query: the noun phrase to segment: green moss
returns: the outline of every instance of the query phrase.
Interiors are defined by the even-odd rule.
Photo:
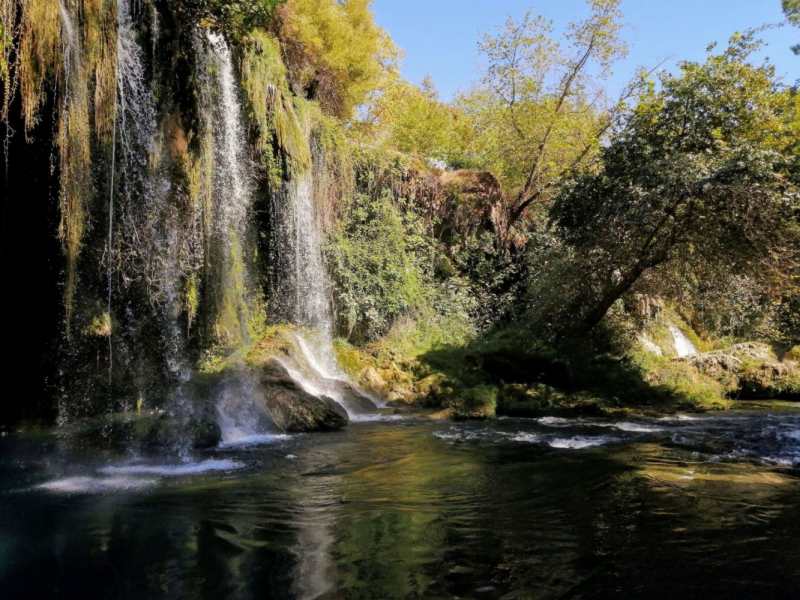
[[[311,166],[311,156],[309,144],[309,103],[292,96],[288,83],[286,69],[282,61],[279,42],[264,31],[253,31],[243,46],[241,61],[241,82],[245,95],[249,118],[257,127],[257,145],[266,164],[272,164],[275,144],[284,153],[290,165],[290,171],[299,172]]]
[[[685,363],[651,355],[641,358],[640,364],[644,373],[644,379],[655,391],[676,404],[689,407],[705,409],[714,408],[727,408],[729,404],[725,397],[727,390],[723,384],[707,376],[702,374],[693,367]]]
[[[451,409],[455,418],[481,419],[491,419],[496,417],[496,413],[499,390],[496,386],[481,385],[477,387],[457,389],[442,403],[442,407]]]

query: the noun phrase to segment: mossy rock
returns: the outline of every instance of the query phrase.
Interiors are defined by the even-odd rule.
[[[675,360],[671,361],[664,361],[658,366],[647,371],[645,375],[645,381],[663,395],[679,405],[701,408],[724,408],[727,404],[725,397],[726,389],[723,384],[711,377],[705,375],[691,365],[682,360]]]
[[[413,394],[413,398],[415,402],[424,406],[439,406],[444,398],[453,393],[456,384],[444,374],[440,373],[434,373],[414,383],[412,390]]]
[[[785,361],[800,362],[800,345],[796,345],[791,348],[784,354],[783,359]]]
[[[500,389],[494,386],[482,385],[471,388],[464,388],[453,391],[441,405],[445,408],[452,409],[452,417],[460,419],[492,419],[496,417],[497,402]]]
[[[568,396],[545,384],[536,384],[529,386],[517,384],[509,384],[502,387],[498,398],[497,413],[501,415],[521,417],[532,417],[539,416],[550,412],[554,409],[563,405],[567,402]]]
[[[791,361],[783,362],[765,362],[751,361],[743,364],[740,374],[741,398],[760,398],[797,397],[800,393],[800,370],[797,363]]]

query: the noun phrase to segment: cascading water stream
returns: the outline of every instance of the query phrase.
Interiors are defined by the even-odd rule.
[[[114,217],[114,194],[116,175],[116,154],[117,120],[119,85],[119,67],[120,45],[118,36],[117,43],[117,49],[115,65],[115,79],[113,103],[112,122],[111,165],[109,183],[109,202],[107,252],[108,260],[107,277],[108,281],[107,302],[108,320],[111,324],[113,288],[113,239]],[[109,365],[109,393],[111,393],[113,378],[113,327],[109,327],[108,337]],[[123,13],[124,9],[122,2],[118,2],[119,31],[122,35],[122,21],[120,17]]]
[[[295,335],[298,351],[298,362],[293,369],[285,365],[294,379],[310,394],[331,397],[344,407],[352,419],[358,419],[365,412],[352,403],[353,393],[364,398],[368,404],[373,405],[363,392],[357,392],[340,366],[333,349],[334,321],[329,278],[323,257],[323,229],[315,196],[314,168],[311,168],[286,185],[286,194],[273,199],[273,218],[278,225],[276,255],[283,255],[276,261],[283,265],[283,301],[291,303],[286,313],[303,330]]]
[[[678,357],[685,357],[693,354],[697,354],[698,352],[696,348],[689,338],[678,328],[674,326],[668,326],[671,332],[673,337],[675,347]]]

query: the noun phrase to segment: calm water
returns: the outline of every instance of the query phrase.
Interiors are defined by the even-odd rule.
[[[800,461],[800,411],[775,405],[756,411],[650,420],[502,420],[491,423],[435,423],[413,420],[357,423],[338,433],[252,439],[253,444],[224,448],[190,458],[138,458],[126,452],[100,449],[68,431],[4,432],[0,438],[0,598],[132,599],[407,598],[548,599],[552,598],[725,599],[800,598],[800,479],[786,467]]]

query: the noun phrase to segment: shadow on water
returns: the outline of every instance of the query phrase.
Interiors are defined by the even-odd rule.
[[[434,424],[409,421],[356,424],[341,432],[293,437],[267,445],[216,450],[212,457],[243,468],[182,475],[171,466],[173,476],[141,475],[136,486],[69,493],[36,487],[64,476],[63,465],[74,465],[86,448],[61,448],[45,431],[0,437],[0,584],[7,598],[198,598],[314,598],[373,599],[414,598],[726,598],[791,598],[800,587],[800,479],[754,461],[713,461],[707,454],[678,446],[659,433],[634,433],[623,443],[573,450],[522,442],[563,426],[573,434],[577,425],[507,419],[493,423]],[[86,476],[131,458],[95,452],[83,461]]]

